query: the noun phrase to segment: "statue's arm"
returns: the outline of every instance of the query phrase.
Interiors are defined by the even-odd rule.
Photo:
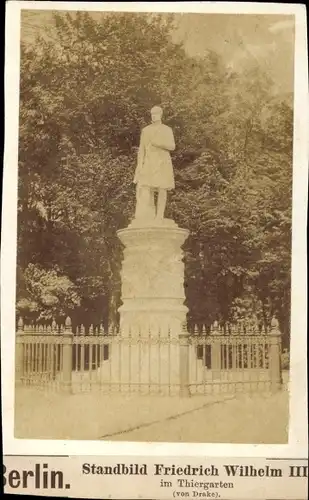
[[[141,133],[139,149],[138,148],[137,166],[138,169],[142,168],[143,162],[144,162],[145,150],[144,135],[143,130]]]
[[[145,149],[144,136],[143,131],[142,131],[140,139],[140,142],[137,157],[137,165],[133,182],[136,183],[138,182],[138,178],[144,162],[145,153]]]
[[[156,147],[170,151],[174,151],[175,149],[175,142],[173,133],[172,129],[168,128],[163,132],[165,133],[160,135],[162,136],[156,137],[152,140],[152,145]]]

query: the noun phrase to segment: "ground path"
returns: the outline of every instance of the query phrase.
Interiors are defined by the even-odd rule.
[[[99,439],[104,440],[192,442],[261,443],[287,443],[288,409],[288,392],[284,389],[275,394],[234,394],[206,396],[197,396],[189,398],[150,396],[142,396],[119,394],[111,396],[99,393],[67,395],[59,393],[49,393],[30,388],[18,388],[16,392],[16,405],[15,436],[22,438],[61,439]]]

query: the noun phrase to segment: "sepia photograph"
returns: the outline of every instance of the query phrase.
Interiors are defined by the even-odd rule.
[[[291,294],[295,15],[279,14],[144,12],[41,9],[21,9],[20,29],[16,294],[14,436],[19,439],[129,441],[133,442],[287,444],[289,436],[291,337],[303,333],[291,330]]]

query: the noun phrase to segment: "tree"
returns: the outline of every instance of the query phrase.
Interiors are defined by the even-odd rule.
[[[185,285],[191,321],[211,324],[216,319],[225,322],[246,311],[262,314],[264,323],[276,313],[287,339],[289,331],[292,157],[292,113],[291,96],[274,96],[272,82],[259,65],[253,63],[241,72],[230,72],[218,55],[211,51],[203,58],[189,57],[182,46],[172,41],[173,18],[159,15],[106,13],[99,20],[84,12],[68,15],[56,14],[52,40],[41,39],[34,47],[22,47],[21,58],[19,172],[18,296],[19,311],[38,317],[71,313],[75,322],[93,320],[116,324],[120,295],[120,269],[122,250],[116,231],[128,224],[134,209],[134,187],[132,183],[140,130],[146,123],[150,107],[155,104],[163,105],[168,123],[174,130],[177,148],[173,156],[176,190],[170,196],[167,213],[191,233],[185,247],[186,270]],[[40,292],[52,282],[51,295],[57,298],[63,293],[67,298],[48,304]]]
[[[134,195],[132,181],[140,130],[145,123],[144,118],[150,102],[168,103],[174,110],[174,128],[181,131],[181,94],[188,85],[188,60],[181,46],[173,44],[169,37],[170,23],[158,16],[149,20],[149,16],[139,15],[133,18],[126,14],[107,14],[100,25],[86,13],[79,13],[75,16],[55,15],[55,41],[42,40],[34,48],[22,48],[19,176],[19,262],[21,269],[26,269],[30,262],[52,270],[56,265],[78,288],[82,306],[92,310],[107,300],[107,308],[114,323],[120,290],[119,270],[121,250],[115,231],[126,224],[133,211]],[[175,70],[181,74],[176,87],[173,76]]]

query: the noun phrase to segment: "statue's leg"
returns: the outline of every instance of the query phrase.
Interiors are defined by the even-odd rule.
[[[138,184],[136,184],[136,200],[135,217],[136,219],[141,217],[141,193],[142,189],[140,185]]]
[[[152,199],[153,197],[151,188],[148,186],[143,186],[142,197],[142,215],[143,219],[149,220],[153,217],[152,208],[152,203],[153,205]]]
[[[154,188],[150,188],[149,191],[149,217],[151,218],[155,218],[156,214],[155,199],[155,190]]]
[[[165,189],[159,189],[158,193],[157,210],[157,218],[162,219],[164,218],[164,214],[167,200],[167,190]]]
[[[135,218],[138,219],[147,219],[145,220],[151,219],[155,217],[154,193],[154,191],[149,186],[139,185],[136,189],[136,203]]]

